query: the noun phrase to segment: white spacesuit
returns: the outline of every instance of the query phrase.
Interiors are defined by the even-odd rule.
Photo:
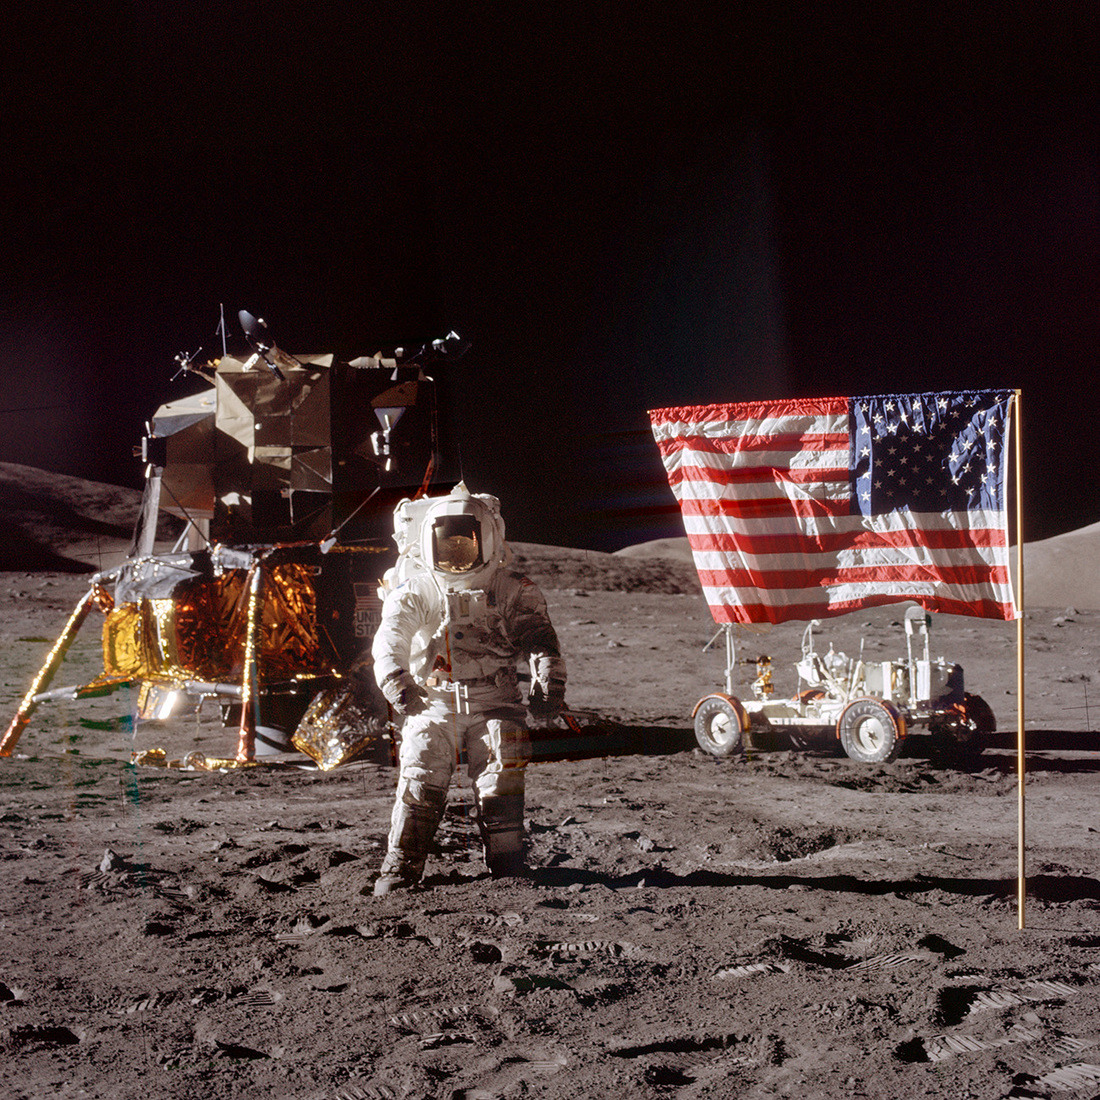
[[[381,622],[372,645],[375,678],[394,711],[405,718],[401,733],[400,772],[387,853],[374,892],[379,895],[420,882],[428,848],[444,812],[448,787],[461,751],[466,751],[486,863],[493,876],[519,873],[523,867],[524,769],[531,755],[516,664],[523,657],[530,662],[532,686],[527,706],[535,712],[554,713],[564,703],[565,667],[542,594],[532,582],[507,566],[509,555],[497,498],[469,492],[461,482],[448,496],[404,501],[395,510],[395,540],[401,553],[397,565],[387,573]]]

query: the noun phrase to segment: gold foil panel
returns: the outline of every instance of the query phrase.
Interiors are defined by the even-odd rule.
[[[320,692],[310,705],[292,737],[292,744],[300,751],[314,760],[322,770],[329,770],[349,761],[379,739],[384,727],[380,719],[362,706],[350,686],[343,685]]]
[[[246,767],[254,767],[265,762],[259,761],[242,761],[232,758],[209,757],[198,751],[193,751],[184,756],[182,760],[177,762],[180,767],[190,770],[221,771]]]
[[[143,623],[146,627],[145,642],[146,659],[152,667],[157,667],[169,676],[186,676],[189,672],[181,661],[176,642],[176,608],[173,599],[148,599],[142,601]]]
[[[156,599],[120,605],[107,614],[103,630],[104,673],[109,676],[121,676],[133,679],[186,678],[193,674],[181,664],[176,644],[175,607],[171,599]]]
[[[181,665],[188,669],[190,677],[211,682],[236,681],[242,676],[247,600],[244,590],[245,572],[233,569],[217,577],[190,580],[179,586],[174,593],[176,647]]]
[[[131,765],[166,767],[169,766],[166,751],[162,748],[154,748],[131,753]]]
[[[317,601],[310,567],[296,563],[286,563],[264,571],[262,583],[262,615],[260,653],[260,677],[267,679],[299,673],[324,673],[332,670],[323,660],[317,629]]]
[[[259,662],[261,677],[265,679],[291,677],[298,674],[315,674],[331,671],[321,660],[321,649],[317,634],[316,594],[313,585],[311,568],[299,563],[284,563],[263,571],[261,592],[262,608]],[[244,585],[246,573],[234,571],[220,579],[222,584],[210,609],[216,616],[214,627],[220,635],[218,647],[232,666],[231,671],[219,674],[220,679],[234,679],[242,675],[248,615],[248,597]],[[206,649],[212,640],[200,632],[193,639],[199,649]],[[201,629],[205,625],[197,621],[195,625]]]
[[[142,616],[140,604],[126,603],[111,610],[106,616],[102,636],[104,672],[109,675],[137,678],[146,672],[143,659],[142,638]]]
[[[108,613],[103,630],[104,671],[107,675],[138,679],[237,681],[243,675],[248,603],[243,570],[231,570],[218,577],[191,579],[178,586],[171,599],[149,599],[121,605]],[[329,674],[332,662],[326,660],[317,633],[317,603],[311,567],[298,563],[284,563],[263,571],[259,666],[262,680]]]

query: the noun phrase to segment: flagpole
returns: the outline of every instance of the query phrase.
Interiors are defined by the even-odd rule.
[[[1016,562],[1017,584],[1016,596],[1017,604],[1017,762],[1018,784],[1018,880],[1017,891],[1018,913],[1018,928],[1022,930],[1025,926],[1026,884],[1025,801],[1025,685],[1024,662],[1024,585],[1022,475],[1022,440],[1021,389],[1015,390],[1015,463],[1017,558]]]

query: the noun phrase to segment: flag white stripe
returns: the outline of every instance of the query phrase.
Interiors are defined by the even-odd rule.
[[[687,536],[719,536],[731,531],[743,536],[787,536],[793,539],[835,532],[855,535],[864,532],[879,534],[914,531],[912,513],[894,512],[874,516],[842,515],[821,518],[788,516],[766,517],[740,517],[728,514],[709,516],[689,514],[682,517]],[[1001,532],[1005,525],[1005,514],[1000,511],[977,509],[969,513],[939,512],[920,513],[920,529],[930,531],[966,531],[973,535],[982,531]],[[691,499],[704,500],[715,499],[700,496]]]
[[[956,548],[934,549],[923,547],[862,547],[854,549],[816,553],[754,554],[743,551],[692,551],[696,569],[717,572],[733,568],[749,569],[758,572],[836,570],[922,566],[936,567],[944,570],[977,566],[994,567],[1008,565],[1008,548],[983,547],[961,550]]]
[[[727,484],[709,480],[684,480],[676,495],[679,503],[695,501],[726,502],[731,506],[731,512],[735,514],[737,505],[751,493],[751,499],[766,501],[771,497],[780,503],[793,487],[822,495],[831,500],[850,500],[851,495],[848,481],[831,478],[807,478],[795,477],[779,480],[773,477],[767,480],[753,479],[738,479]],[[942,511],[933,507],[930,511]]]
[[[835,470],[846,484],[848,480],[848,447],[840,448],[816,450],[782,451],[736,451],[700,450],[685,448],[671,457],[680,469],[696,468],[705,473],[715,471],[759,469],[760,481],[771,479],[774,469],[808,469]]]
[[[746,500],[806,500],[811,499],[837,501],[850,500],[848,481],[792,481],[776,482],[773,478],[766,481],[739,482],[734,486],[725,486],[710,482],[683,482],[683,487],[688,490],[678,495],[679,502],[696,500],[718,502],[726,501],[735,505]]]

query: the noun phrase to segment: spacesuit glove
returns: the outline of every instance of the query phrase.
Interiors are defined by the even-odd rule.
[[[536,717],[554,717],[564,706],[565,685],[562,681],[552,680],[545,684],[535,681],[532,685],[529,695],[527,707],[531,714]]]
[[[390,675],[380,686],[383,694],[396,714],[403,716],[409,716],[421,713],[427,707],[427,694],[408,672],[401,670]]]

